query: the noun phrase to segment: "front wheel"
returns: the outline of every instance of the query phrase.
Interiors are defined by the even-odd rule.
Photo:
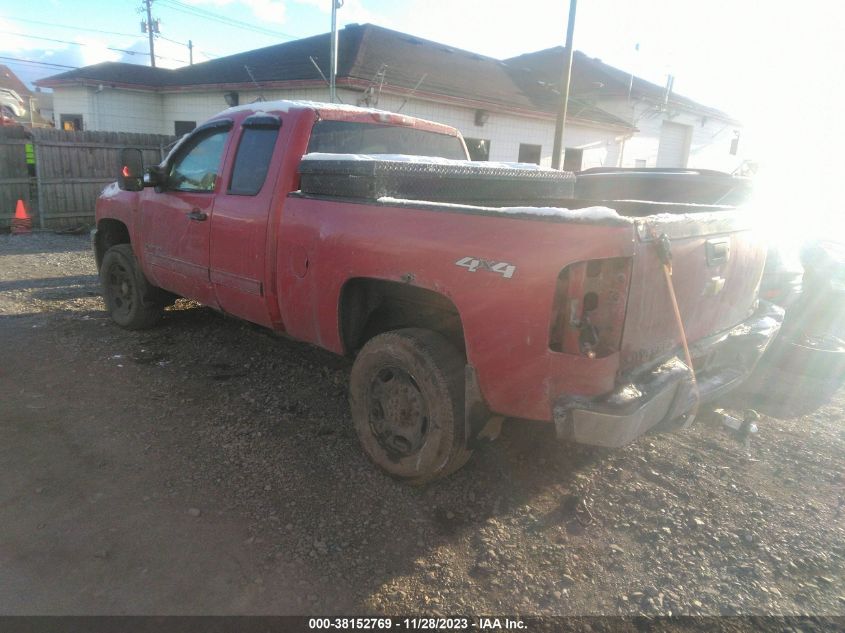
[[[119,244],[108,249],[103,258],[100,270],[100,278],[107,310],[114,321],[122,327],[132,330],[149,328],[160,318],[164,304],[163,298],[164,293],[148,282],[140,268],[129,244]]]
[[[350,379],[350,400],[354,425],[364,451],[373,462],[392,476],[416,484],[424,483],[450,474],[465,464],[472,454],[467,448],[464,419],[464,358],[442,335],[429,330],[410,328],[381,334],[368,341],[356,358]]]

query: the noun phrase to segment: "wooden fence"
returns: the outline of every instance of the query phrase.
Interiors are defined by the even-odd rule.
[[[133,133],[88,131],[76,132],[47,128],[25,129],[18,127],[0,128],[0,226],[8,226],[18,199],[26,201],[34,219],[34,226],[45,228],[64,228],[93,224],[96,199],[105,185],[116,180],[120,149],[127,147],[136,147],[143,150],[145,164],[152,165],[160,162],[166,149],[176,138],[171,136]]]

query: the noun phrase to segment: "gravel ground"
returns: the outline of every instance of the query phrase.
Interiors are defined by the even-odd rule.
[[[350,362],[184,301],[176,302],[157,329],[134,333],[120,330],[105,317],[87,237],[38,234],[0,237],[0,460],[5,464],[0,493],[0,613],[319,613],[726,614],[845,615],[845,462],[844,391],[835,393],[820,404],[806,401],[765,405],[759,433],[746,447],[706,416],[684,431],[650,435],[621,450],[605,451],[558,444],[548,425],[509,422],[500,440],[478,451],[469,465],[448,479],[419,489],[400,485],[376,471],[357,448],[346,402]],[[752,394],[734,399],[733,407],[768,404]]]

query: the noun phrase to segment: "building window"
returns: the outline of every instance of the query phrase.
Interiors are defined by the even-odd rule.
[[[647,166],[647,161],[644,159],[635,159],[634,164],[635,168],[646,168]]]
[[[80,114],[60,114],[60,128],[67,131],[83,131],[83,116]]]
[[[485,139],[469,138],[464,138],[466,143],[470,158],[473,161],[488,161],[489,159],[490,141]]]
[[[583,158],[583,150],[575,148],[570,148],[565,148],[564,162],[563,167],[564,171],[576,172],[582,170]]]
[[[529,163],[540,164],[541,153],[542,145],[524,144],[520,144],[518,158],[518,162],[523,163]]]
[[[245,128],[239,144],[228,193],[238,195],[255,195],[259,193],[265,181],[278,134],[278,128]]]
[[[196,121],[174,121],[174,131],[176,136],[180,137],[192,131],[196,128]]]

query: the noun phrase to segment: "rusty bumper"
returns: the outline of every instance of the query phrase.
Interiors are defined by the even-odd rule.
[[[658,364],[634,372],[611,393],[597,398],[563,396],[556,401],[554,408],[554,420],[558,437],[579,443],[609,447],[617,447],[627,444],[659,423],[677,420],[690,413],[696,402],[691,371],[678,355],[673,355]],[[784,310],[763,302],[751,318],[729,330],[695,342],[689,347],[695,368],[700,400],[705,403],[738,386],[747,378],[780,329]]]

